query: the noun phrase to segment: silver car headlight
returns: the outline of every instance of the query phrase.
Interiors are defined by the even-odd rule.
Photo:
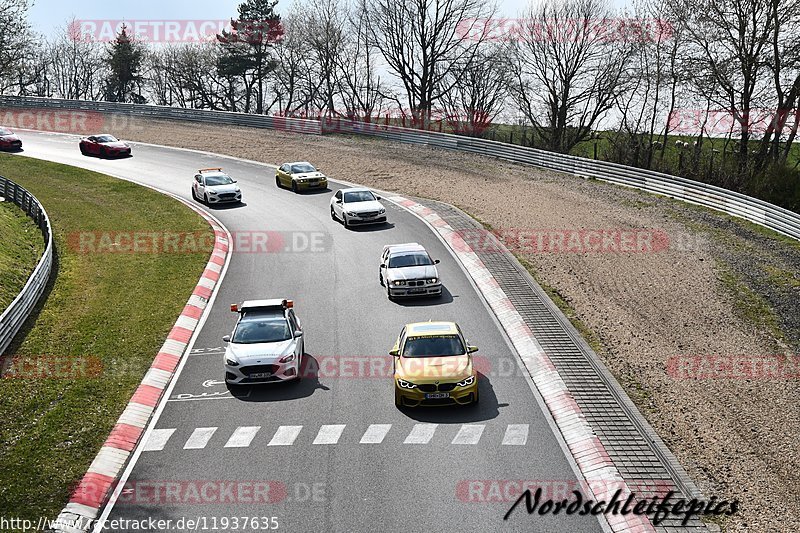
[[[473,375],[469,377],[462,381],[457,383],[457,386],[462,387],[464,387],[472,385],[475,381],[475,376]]]
[[[379,211],[379,214],[385,214],[386,211],[385,208],[381,208]]]
[[[357,216],[357,213],[353,212],[346,212],[347,215],[353,217],[353,216]]]
[[[295,359],[295,355],[296,354],[292,353],[285,356],[278,361],[281,363],[287,363],[292,361]]]
[[[211,190],[207,192],[209,192],[209,194],[213,195],[217,195],[218,193],[217,191]]]
[[[225,362],[228,366],[232,366],[234,367],[239,366],[239,362],[234,358],[226,354],[225,358]]]
[[[417,385],[406,380],[402,379],[398,379],[397,381],[398,385],[402,388],[411,389],[417,388]]]
[[[393,285],[398,286],[404,285],[405,283],[405,281],[401,280],[397,280],[393,282]]]
[[[439,278],[430,278],[432,279],[427,279],[428,283],[433,284],[437,283],[438,279]]]

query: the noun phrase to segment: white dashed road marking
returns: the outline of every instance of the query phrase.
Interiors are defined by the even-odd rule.
[[[452,444],[477,444],[481,437],[485,427],[484,425],[468,425],[464,424],[452,441]]]
[[[529,430],[529,424],[510,424],[508,426],[501,445],[525,445],[527,442]]]
[[[433,424],[423,423],[421,424],[416,424],[405,440],[403,444],[427,444],[433,436],[439,424]]]
[[[391,424],[371,424],[360,440],[360,444],[380,444],[385,438],[392,426]]]
[[[153,430],[142,451],[158,451],[162,450],[173,433],[174,433],[175,429],[157,429]]]
[[[277,431],[267,446],[288,446],[292,445],[304,426],[280,426]]]
[[[336,444],[339,440],[345,428],[345,425],[323,425],[320,429],[313,443],[314,444]]]
[[[238,427],[231,436],[224,447],[228,448],[235,447],[248,447],[260,429],[260,426],[246,426],[244,427]]]
[[[217,427],[206,427],[204,428],[196,428],[183,447],[185,449],[204,449],[217,429]]]

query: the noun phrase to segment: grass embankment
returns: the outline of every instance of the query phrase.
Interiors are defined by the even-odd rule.
[[[78,232],[116,231],[125,232],[212,232],[203,219],[179,202],[146,188],[89,171],[17,156],[0,155],[2,174],[27,188],[42,202],[51,219],[58,255],[58,273],[47,299],[22,343],[12,349],[12,370],[19,369],[20,379],[8,373],[0,381],[0,507],[7,518],[15,517],[37,520],[41,515],[53,519],[67,501],[72,487],[84,474],[156,354],[189,297],[208,259],[208,252],[184,253],[79,253],[67,240]]]
[[[19,293],[24,286],[34,269],[44,249],[44,240],[41,232],[32,219],[27,216],[24,211],[14,204],[8,201],[0,203],[0,315]]]

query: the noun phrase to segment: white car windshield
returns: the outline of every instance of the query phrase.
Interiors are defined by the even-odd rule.
[[[374,196],[371,191],[355,191],[351,192],[344,192],[344,203],[356,203],[358,202],[373,201],[377,199]]]
[[[233,180],[229,176],[225,175],[217,175],[213,176],[206,176],[205,181],[206,186],[214,186],[232,184]]]
[[[292,338],[292,334],[288,322],[282,313],[271,313],[269,314],[260,314],[253,316],[246,316],[238,323],[232,339],[233,343],[245,344],[268,343],[280,342],[288,340]]]
[[[300,164],[295,164],[291,166],[291,174],[301,173],[314,172],[316,171],[315,167],[307,163],[298,163]]]
[[[391,268],[397,268],[432,265],[433,263],[428,255],[422,252],[415,252],[399,255],[394,255],[390,257],[388,267]]]
[[[0,136],[11,135],[12,133],[11,131],[5,128],[0,128]]]
[[[114,137],[110,135],[101,135],[96,137],[97,142],[101,143],[105,143],[118,142],[118,140]]]
[[[442,335],[439,336],[409,337],[406,341],[402,355],[405,357],[430,357],[451,356],[464,355],[466,352],[464,345],[458,335]]]

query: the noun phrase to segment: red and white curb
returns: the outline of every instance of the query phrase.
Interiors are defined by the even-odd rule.
[[[515,307],[484,264],[463,237],[433,210],[414,201],[398,196],[386,198],[405,208],[423,220],[438,233],[460,261],[503,327],[545,402],[595,500],[609,501],[617,489],[621,489],[624,495],[631,491],[588,422],[566,385]],[[613,532],[649,532],[656,530],[645,515],[611,515],[604,515]]]
[[[230,246],[228,232],[213,217],[189,203],[176,197],[206,220],[215,232],[215,244],[212,254],[196,287],[150,367],[96,457],[72,494],[69,502],[61,512],[53,525],[53,531],[75,533],[90,530],[115,488],[129,458],[144,434],[148,423],[175,373],[220,278],[228,257]]]

